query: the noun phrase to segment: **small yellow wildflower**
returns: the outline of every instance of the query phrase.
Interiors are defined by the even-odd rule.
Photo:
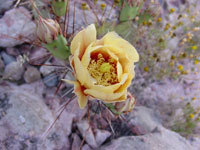
[[[186,53],[182,53],[181,56],[182,58],[186,58],[187,54]]]
[[[178,66],[179,71],[182,71],[183,70],[183,66],[181,65]]]
[[[184,23],[180,21],[179,23],[178,21],[178,26],[182,26],[183,24]]]
[[[192,120],[194,118],[194,114],[191,113],[189,116]]]
[[[193,47],[192,45],[192,50],[196,50],[197,48],[197,46],[195,44]]]
[[[175,30],[176,30],[176,26],[173,26],[172,29]]]
[[[116,4],[119,4],[120,2],[120,0],[114,0],[115,5]]]
[[[175,56],[173,54],[171,57],[171,60],[174,60],[175,58]]]
[[[101,9],[103,12],[106,6],[105,2],[104,4],[103,2],[101,5]]]
[[[165,26],[164,30],[167,31],[171,26],[168,22]]]
[[[144,67],[144,71],[147,72],[149,71],[149,68],[148,67]]]
[[[170,13],[172,13],[176,10],[173,8],[172,8],[170,9]]]
[[[187,75],[188,73],[188,71],[186,70],[182,70],[181,73],[183,75]]]
[[[157,20],[157,22],[161,22],[162,20],[162,18],[160,16]]]
[[[196,59],[194,62],[194,63],[196,66],[199,62],[200,61]]]
[[[196,100],[196,97],[192,97],[192,100]]]
[[[86,3],[82,3],[81,6],[81,7],[82,10],[86,10],[87,8],[87,4]]]

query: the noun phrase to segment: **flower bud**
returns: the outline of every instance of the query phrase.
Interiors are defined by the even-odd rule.
[[[132,97],[131,93],[128,93],[128,95],[127,100],[123,102],[119,102],[115,103],[115,108],[117,112],[119,112],[123,113],[124,111],[124,113],[129,112],[131,112],[135,105],[135,100],[133,96]]]
[[[55,15],[60,17],[65,15],[66,11],[66,7],[68,2],[68,0],[52,0],[52,2],[51,6],[53,11]]]
[[[56,39],[57,35],[61,34],[61,30],[60,25],[57,23],[58,22],[51,19],[44,19],[41,17],[40,17],[37,24],[37,32],[36,32],[39,39],[44,43],[52,43],[52,41]]]

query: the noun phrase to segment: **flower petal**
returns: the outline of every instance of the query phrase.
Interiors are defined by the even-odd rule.
[[[96,41],[96,29],[94,24],[89,25],[86,29],[84,29],[77,34],[73,39],[71,43],[71,47],[70,45],[71,50],[71,54],[74,55],[74,54],[77,49],[79,44],[80,44],[79,53],[79,57],[81,58],[84,53],[85,49],[87,48],[89,44],[95,41]]]
[[[116,52],[119,54],[124,54],[122,55],[126,54],[130,60],[131,61],[135,62],[139,61],[139,56],[135,48],[127,41],[121,38],[117,33],[113,32],[110,32],[108,33],[104,36],[102,40],[103,40],[104,45],[110,45],[118,48],[118,50]]]
[[[74,68],[76,75],[77,80],[81,83],[82,87],[83,85],[87,88],[91,87],[95,82],[96,84],[96,80],[90,76],[89,72],[88,72],[87,68],[86,68],[82,65],[80,60],[78,56],[79,56],[79,54],[78,47],[77,49],[74,53]]]
[[[90,88],[98,91],[100,92],[109,93],[110,93],[110,94],[115,92],[117,90],[124,84],[125,84],[128,78],[128,74],[123,74],[120,80],[122,80],[118,83],[113,85],[108,86],[98,85],[94,85]]]
[[[87,97],[88,96],[84,95],[83,90],[79,82],[75,81],[72,81],[63,79],[63,81],[67,82],[67,83],[75,85],[74,86],[74,92],[77,96],[78,98],[78,102],[81,109],[85,108],[86,104],[87,106],[88,99],[87,101]]]
[[[93,89],[87,89],[83,91],[85,92],[84,93],[91,96],[101,100],[103,101],[107,101],[108,102],[112,101],[112,102],[118,99],[123,96],[126,91],[125,90],[121,92],[115,93],[107,93],[103,92]]]

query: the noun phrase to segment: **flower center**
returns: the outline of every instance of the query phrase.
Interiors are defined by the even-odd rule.
[[[91,76],[96,79],[97,82],[96,85],[102,85],[107,86],[118,83],[117,73],[116,64],[115,60],[112,58],[108,56],[109,57],[104,57],[103,54],[99,53],[98,54],[94,54],[91,58],[90,64],[88,66],[88,70]]]

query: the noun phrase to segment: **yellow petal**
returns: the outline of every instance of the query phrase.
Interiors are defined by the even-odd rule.
[[[123,96],[126,91],[124,91],[116,93],[107,93],[103,92],[93,89],[87,89],[83,91],[85,92],[84,93],[98,99],[100,99],[100,100],[109,102],[110,101],[114,101],[118,99]]]
[[[93,52],[102,48],[104,47],[102,46],[93,46],[93,43],[91,43],[87,48],[85,51],[85,52],[82,57],[81,62],[84,67],[87,68],[90,62],[91,58],[90,57],[92,52]]]
[[[121,64],[120,64],[118,60],[117,65],[117,74],[119,82],[121,79],[122,72],[123,72]]]
[[[70,84],[72,84],[74,85],[74,92],[77,96],[78,98],[78,102],[81,109],[85,108],[85,107],[87,104],[88,100],[86,95],[84,95],[83,90],[79,82],[75,81],[72,81],[64,79],[62,80]]]
[[[77,34],[73,39],[71,43],[71,47],[70,45],[71,50],[71,54],[74,55],[74,54],[77,49],[79,44],[80,44],[79,53],[79,55],[80,59],[84,53],[85,50],[88,46],[89,45],[93,42],[96,41],[96,29],[94,24],[89,25],[86,29],[84,29]]]
[[[123,39],[114,32],[110,32],[106,34],[103,38],[104,45],[110,45],[116,47],[118,51],[115,51],[116,53],[124,55],[125,53],[126,55],[130,60],[131,61],[135,62],[139,61],[139,56],[135,48],[127,41]]]
[[[86,87],[87,88],[91,87],[95,82],[96,84],[96,80],[90,76],[89,72],[88,72],[87,68],[86,68],[82,65],[80,60],[78,56],[79,56],[79,54],[78,47],[77,49],[74,53],[74,68],[76,75],[77,80],[81,83],[81,85]]]

